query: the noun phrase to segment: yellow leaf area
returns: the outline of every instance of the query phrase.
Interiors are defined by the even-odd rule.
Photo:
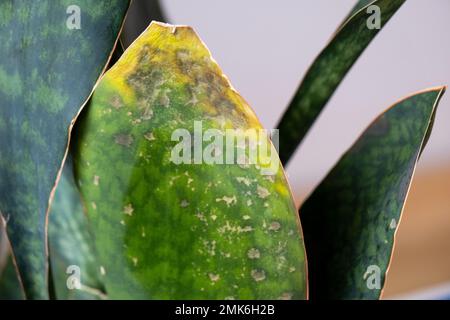
[[[245,116],[249,128],[261,128],[261,125],[250,107],[231,85],[228,80],[212,57],[208,49],[191,27],[170,25],[157,22],[152,22],[148,28],[134,42],[125,52],[121,58],[105,76],[104,80],[112,84],[122,97],[127,105],[136,101],[135,92],[128,82],[129,78],[137,69],[146,70],[161,68],[166,76],[164,80],[169,82],[171,86],[178,87],[187,86],[192,87],[192,104],[200,107],[210,115],[217,115],[221,106],[219,102],[230,101],[234,108],[230,110],[232,116]],[[212,87],[220,88],[217,92]]]
[[[252,133],[244,130],[259,130],[263,128],[252,109],[233,87],[211,55],[209,50],[191,27],[170,25],[157,22],[152,22],[148,28],[143,32],[125,52],[118,62],[106,73],[100,86],[104,93],[93,97],[97,99],[110,99],[108,104],[113,106],[118,103],[127,107],[129,111],[143,110],[141,113],[148,118],[153,114],[152,108],[157,105],[169,107],[173,105],[173,100],[181,101],[188,114],[191,110],[200,114],[203,120],[213,120],[218,123],[221,129],[244,129],[236,134],[248,140]],[[256,162],[259,167],[271,170],[279,167],[279,159],[276,151],[267,138],[261,139],[259,135],[256,140],[269,152],[257,152]],[[284,194],[288,194],[290,190],[278,190]],[[284,189],[284,185],[277,188]],[[171,94],[170,100],[167,92]]]

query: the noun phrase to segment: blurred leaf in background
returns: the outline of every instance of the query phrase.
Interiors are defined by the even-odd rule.
[[[68,144],[69,131],[75,117],[90,95],[94,86],[105,67],[118,36],[128,5],[128,1],[119,0],[105,1],[78,0],[76,6],[69,0],[49,1],[4,0],[0,4],[0,37],[2,41],[0,49],[0,213],[3,218],[27,298],[38,299],[48,299],[47,278],[47,266],[46,225],[49,202]]]
[[[308,256],[310,299],[378,299],[382,291],[394,244],[394,238],[418,159],[430,135],[438,103],[446,88],[436,88],[415,94],[398,102],[373,122],[352,147],[345,154],[300,209],[300,214]]]
[[[75,183],[73,175],[72,162],[70,158],[65,164],[64,169],[56,190],[50,214],[49,227],[49,237],[50,261],[56,298],[65,300],[70,299],[102,299],[106,298],[103,286],[101,282],[100,268],[94,246],[94,241],[87,218],[84,213],[81,201],[81,197]]]
[[[406,0],[376,0],[372,1],[360,0],[326,46],[315,60],[307,72],[288,107],[277,126],[280,131],[280,143],[279,148],[280,158],[283,164],[287,163],[322,110],[350,69],[380,30],[367,28],[367,21],[370,15],[366,10],[371,4],[379,7],[381,11],[381,27],[382,29]]]

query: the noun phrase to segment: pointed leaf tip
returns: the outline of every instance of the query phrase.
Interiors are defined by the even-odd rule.
[[[283,164],[287,163],[322,110],[350,69],[378,33],[388,22],[406,0],[372,0],[369,5],[377,5],[382,13],[380,17],[380,28],[369,28],[367,24],[372,14],[363,9],[368,5],[368,0],[361,0],[348,17],[335,33],[330,41],[315,60],[307,72],[277,126],[280,131],[280,158]]]

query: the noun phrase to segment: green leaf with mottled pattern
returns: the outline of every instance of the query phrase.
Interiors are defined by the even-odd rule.
[[[0,270],[0,300],[20,300],[24,299],[23,293],[13,261],[11,256],[9,256],[5,266],[3,270]]]
[[[365,11],[369,5],[377,5],[381,11],[381,28],[383,28],[390,19],[406,0],[375,0],[361,8],[368,1],[363,1],[357,4],[352,13],[336,32],[331,40],[318,56],[310,67],[278,125],[280,140],[279,152],[282,163],[286,164],[338,86],[357,59],[381,29],[368,29],[367,22],[372,14]]]
[[[49,219],[49,244],[50,260],[54,285],[57,299],[103,299],[106,297],[103,291],[104,289],[100,279],[100,271],[95,251],[93,239],[88,222],[83,210],[81,198],[73,177],[72,165],[71,161],[66,161],[64,169],[56,190],[51,209]]]
[[[194,31],[189,27],[152,23],[148,29],[128,48],[116,64],[106,73],[95,92],[89,106],[77,124],[74,154],[76,174],[94,234],[102,274],[108,296],[114,298],[187,299],[290,299],[306,298],[305,254],[298,215],[279,159],[265,132],[257,142],[271,146],[270,154],[259,153],[255,162],[251,162],[250,139],[244,145],[233,143],[226,149],[234,152],[228,164],[198,162],[190,163],[191,157],[177,165],[178,146],[187,146],[180,154],[188,154],[194,144],[194,155],[199,145],[203,155],[224,156],[225,144],[220,146],[221,136],[227,128],[241,140],[248,128],[259,133],[262,128],[251,108],[233,88]],[[203,145],[189,140],[191,133],[199,139],[211,133],[210,140]],[[269,172],[267,165],[272,165],[273,172]]]
[[[22,287],[19,281],[18,277],[13,261],[12,257],[10,254],[10,247],[3,224],[0,221],[0,300],[18,300],[24,298]]]
[[[300,214],[305,236],[305,244],[307,249],[311,299],[378,299],[381,293],[394,244],[394,239],[416,164],[430,134],[437,105],[446,88],[436,88],[415,94],[397,103],[373,122],[370,126],[340,160],[300,209]]]
[[[28,298],[41,299],[48,298],[47,277],[46,218],[49,200],[68,145],[68,134],[73,120],[89,96],[104,68],[116,41],[128,6],[128,1],[52,0],[33,1],[21,0],[5,0],[0,3],[0,115],[0,214],[7,222],[7,231],[26,292]]]

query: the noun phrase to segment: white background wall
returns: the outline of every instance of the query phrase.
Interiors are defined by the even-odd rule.
[[[235,87],[251,105],[266,128],[274,127],[290,100],[298,84],[308,67],[357,0],[286,0],[282,1],[252,0],[163,0],[163,6],[170,23],[192,25],[208,46],[216,59]],[[405,4],[375,39],[349,73],[320,117],[288,167],[290,181],[297,195],[308,193],[320,181],[341,155],[376,116],[401,97],[422,89],[450,83],[450,0],[407,0]],[[450,90],[441,103],[433,133],[426,150],[421,159],[420,170],[450,162]]]

